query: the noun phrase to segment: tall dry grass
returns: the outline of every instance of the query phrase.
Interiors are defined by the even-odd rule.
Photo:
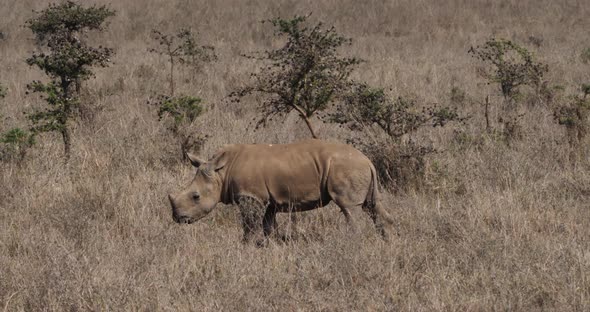
[[[553,122],[550,107],[533,102],[524,105],[523,137],[509,146],[483,134],[483,112],[475,102],[497,93],[476,75],[477,62],[467,54],[468,48],[496,35],[521,42],[551,67],[548,79],[572,92],[577,84],[590,81],[590,66],[580,62],[579,54],[590,45],[587,37],[590,9],[583,1],[526,0],[522,1],[247,1],[120,1],[110,4],[117,12],[106,33],[94,39],[117,50],[113,66],[97,71],[97,77],[84,86],[89,110],[73,131],[73,156],[68,166],[63,164],[60,137],[46,134],[21,165],[10,162],[0,163],[0,308],[7,310],[332,310],[407,311],[458,310],[529,310],[590,311],[590,163],[587,142],[573,160],[563,130]],[[235,107],[224,99],[233,88],[241,85],[258,65],[238,55],[276,45],[267,26],[258,22],[265,18],[311,13],[314,21],[322,20],[355,40],[347,53],[367,59],[354,78],[392,89],[392,93],[416,97],[426,103],[448,103],[453,85],[467,92],[468,102],[460,111],[472,117],[466,124],[444,129],[425,129],[416,137],[422,142],[436,146],[441,151],[428,160],[424,187],[399,194],[384,193],[384,203],[397,222],[390,242],[381,241],[363,213],[352,214],[362,226],[357,234],[349,233],[336,207],[309,212],[300,227],[302,238],[288,244],[274,243],[267,248],[242,245],[238,215],[234,208],[220,205],[210,217],[190,226],[174,225],[165,195],[189,180],[194,171],[178,159],[178,152],[146,100],[166,90],[166,60],[146,51],[154,44],[148,35],[154,26],[169,32],[186,25],[200,31],[202,42],[215,45],[220,61],[206,66],[193,82],[188,72],[178,72],[178,90],[205,98],[207,113],[193,125],[194,131],[211,135],[202,152],[208,156],[225,143],[288,142],[309,136],[305,127],[294,115],[255,132],[250,125],[255,99]],[[0,82],[9,88],[8,96],[0,102],[1,132],[15,126],[27,127],[21,112],[43,105],[35,96],[25,96],[25,84],[43,76],[23,62],[34,46],[23,22],[48,2],[5,0],[0,7],[0,29],[7,39],[0,41]],[[352,135],[347,130],[316,121],[320,137],[341,141]],[[281,228],[288,227],[287,217],[281,216]],[[542,40],[540,46],[534,46],[531,36]]]

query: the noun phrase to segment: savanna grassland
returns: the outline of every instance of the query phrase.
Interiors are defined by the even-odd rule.
[[[7,311],[62,310],[217,311],[316,311],[485,311],[489,310],[590,311],[590,158],[588,137],[575,148],[569,145],[566,130],[553,119],[553,107],[590,81],[590,63],[581,56],[590,46],[590,8],[585,1],[526,0],[522,1],[334,1],[275,1],[97,0],[83,4],[108,4],[116,13],[103,33],[90,35],[93,43],[115,48],[111,66],[95,70],[96,76],[83,85],[84,110],[72,129],[72,158],[64,165],[62,143],[58,134],[43,134],[22,162],[0,161],[0,308]],[[356,234],[349,231],[336,205],[306,213],[298,226],[302,238],[286,243],[275,241],[265,248],[242,244],[239,214],[235,207],[219,205],[210,216],[192,225],[174,224],[166,195],[188,183],[195,170],[180,158],[178,148],[147,101],[167,90],[168,63],[164,57],[147,51],[156,44],[150,34],[153,27],[171,33],[184,26],[198,31],[200,43],[214,46],[219,60],[203,65],[195,75],[182,67],[177,71],[177,91],[203,98],[206,111],[190,126],[194,132],[209,135],[200,152],[206,158],[226,143],[287,143],[310,136],[296,114],[272,121],[265,128],[253,129],[257,96],[234,104],[226,99],[229,93],[248,82],[250,73],[259,70],[260,63],[239,55],[277,46],[271,27],[260,20],[311,13],[310,21],[321,21],[354,40],[341,54],[364,58],[352,77],[424,103],[452,104],[469,119],[440,128],[424,127],[412,139],[438,149],[428,156],[421,184],[396,191],[383,190],[383,204],[396,221],[390,241],[382,241],[363,212],[353,211],[360,228]],[[494,104],[502,101],[497,85],[489,85],[478,73],[479,62],[467,51],[494,36],[519,42],[550,68],[544,79],[551,85],[559,85],[563,95],[548,101],[527,97],[521,101],[520,135],[508,143],[486,133],[482,104],[487,95]],[[7,88],[6,98],[0,99],[1,133],[13,127],[29,127],[23,113],[45,105],[36,95],[26,94],[26,84],[45,75],[24,61],[36,49],[31,32],[23,23],[50,2],[26,0],[3,0],[0,9],[0,84]],[[314,119],[317,134],[326,140],[343,141],[351,137],[363,139],[363,134]],[[463,101],[452,101],[452,88],[465,92]],[[490,111],[494,127],[501,112],[493,104]],[[290,228],[289,219],[281,215],[279,229]]]

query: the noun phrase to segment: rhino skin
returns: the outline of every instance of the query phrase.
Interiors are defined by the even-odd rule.
[[[290,212],[305,211],[322,207],[333,201],[339,206],[348,224],[356,228],[348,210],[360,206],[371,217],[379,233],[386,239],[387,235],[383,225],[390,225],[393,221],[386,211],[380,205],[376,171],[370,160],[358,150],[348,145],[312,139],[289,144],[244,144],[228,145],[221,149],[208,161],[204,161],[192,154],[187,155],[197,171],[192,181],[186,189],[178,193],[169,195],[173,219],[178,223],[192,223],[209,214],[219,202],[238,205],[241,214],[244,233],[244,241],[251,241],[261,224],[265,238],[269,236],[276,226],[276,212]]]

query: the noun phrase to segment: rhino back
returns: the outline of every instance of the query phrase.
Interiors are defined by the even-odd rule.
[[[249,145],[241,145],[233,148],[235,155],[227,175],[227,190],[230,196],[241,195],[245,194],[254,196],[264,202],[273,202],[280,206],[296,204],[302,209],[310,209],[327,204],[330,200],[328,184],[340,184],[346,189],[347,185],[355,185],[355,189],[367,184],[370,176],[370,161],[359,151],[347,145],[330,143],[316,140],[308,140],[292,144],[278,145],[271,144]],[[367,172],[359,178],[359,172]],[[348,181],[351,177],[354,181]],[[339,172],[330,171],[335,169]]]

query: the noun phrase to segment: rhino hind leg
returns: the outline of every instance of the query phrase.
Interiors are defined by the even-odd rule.
[[[358,232],[357,231],[357,227],[356,224],[353,219],[347,207],[338,203],[337,204],[340,208],[345,218],[348,228],[354,233]]]
[[[375,226],[378,232],[384,240],[389,240],[389,235],[385,230],[385,226],[393,223],[392,219],[382,207],[380,207],[378,203],[363,203],[363,210],[369,215]]]

